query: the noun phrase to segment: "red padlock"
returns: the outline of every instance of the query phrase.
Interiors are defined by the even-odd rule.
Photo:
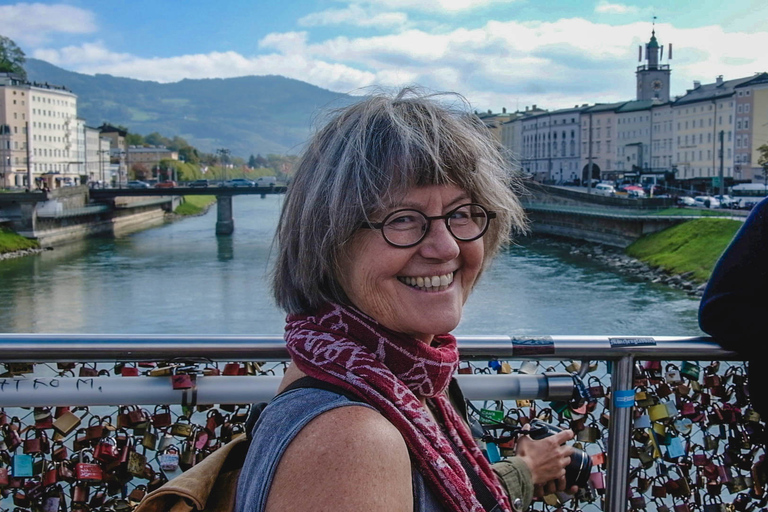
[[[183,390],[192,388],[195,384],[195,375],[184,373],[178,373],[171,376],[173,390]]]
[[[99,482],[103,480],[103,472],[101,466],[97,463],[92,461],[86,454],[86,449],[79,452],[79,460],[75,466],[75,474],[78,481],[83,482]]]
[[[139,376],[140,374],[139,368],[136,366],[128,365],[124,365],[121,369],[121,376],[127,377],[130,376]]]
[[[167,427],[171,425],[173,420],[169,406],[165,405],[159,405],[155,407],[154,412],[151,417],[152,424],[156,428],[163,428]]]
[[[231,376],[240,375],[241,367],[240,363],[227,363],[224,368],[223,375]],[[244,371],[244,367],[243,368]]]

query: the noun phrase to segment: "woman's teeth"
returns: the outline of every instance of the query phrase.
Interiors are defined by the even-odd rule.
[[[400,281],[409,286],[426,291],[444,291],[453,281],[454,273],[449,273],[437,276],[417,277],[397,277]]]

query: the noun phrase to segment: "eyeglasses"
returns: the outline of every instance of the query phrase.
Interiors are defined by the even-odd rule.
[[[466,242],[475,240],[483,236],[487,230],[490,219],[496,218],[496,213],[486,210],[483,206],[473,203],[461,205],[442,216],[428,216],[419,210],[411,209],[405,209],[397,210],[388,214],[381,223],[362,222],[361,228],[380,230],[385,240],[392,246],[404,248],[415,246],[427,236],[432,220],[444,220],[447,228],[451,235],[457,240]]]

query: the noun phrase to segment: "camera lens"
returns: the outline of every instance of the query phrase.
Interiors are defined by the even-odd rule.
[[[574,448],[569,464],[565,467],[566,473],[566,484],[568,488],[575,485],[581,488],[586,487],[591,469],[591,459],[587,453],[580,449]],[[554,435],[563,429],[537,419],[530,421],[531,430],[527,434],[533,439],[542,439]]]

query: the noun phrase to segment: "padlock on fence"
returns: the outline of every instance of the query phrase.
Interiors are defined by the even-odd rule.
[[[196,375],[190,371],[183,371],[179,368],[175,368],[171,379],[173,389],[178,390],[186,390],[195,387]]]
[[[157,456],[159,464],[161,470],[168,472],[176,471],[179,467],[180,455],[179,449],[175,445],[171,445],[160,452]]]
[[[101,466],[94,460],[92,460],[92,452],[89,450],[81,450],[78,454],[78,461],[75,465],[75,473],[76,479],[80,482],[101,482],[103,479],[103,472]]]

